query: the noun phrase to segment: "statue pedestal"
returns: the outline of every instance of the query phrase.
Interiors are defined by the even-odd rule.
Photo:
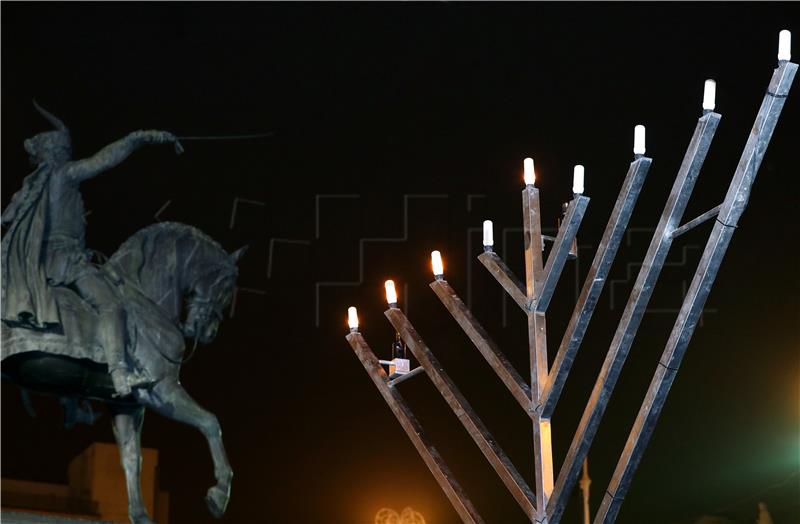
[[[27,513],[12,511],[0,511],[0,520],[5,524],[114,524],[108,521],[102,521],[98,520],[94,521],[70,518],[56,515],[51,515]]]
[[[125,524],[129,523],[125,477],[122,469],[117,444],[95,442],[70,462],[68,472],[69,484],[55,484],[2,478],[2,511],[0,520],[4,524],[65,523],[92,524]],[[168,524],[169,501],[167,492],[159,490],[157,476],[158,450],[143,448],[141,482],[143,499],[147,511],[158,524]]]

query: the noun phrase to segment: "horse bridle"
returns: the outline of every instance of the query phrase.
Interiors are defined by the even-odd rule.
[[[197,311],[198,319],[206,323],[213,318],[220,322],[223,318],[222,306],[218,302],[220,301],[207,298],[193,298],[190,302],[190,307]]]
[[[217,320],[221,321],[223,317],[222,308],[211,299],[204,298],[202,299],[192,299],[189,306],[196,310],[199,308],[199,313],[197,313],[197,324],[206,324],[209,322],[212,313]],[[192,350],[180,361],[184,363],[188,362],[194,355],[198,347],[199,333],[195,331]]]
[[[219,297],[211,298],[194,296],[189,302],[189,308],[196,312],[195,326],[202,325],[207,325],[212,319],[221,322],[224,316],[222,302]],[[217,278],[211,285],[209,289],[213,289],[220,284],[221,281],[232,276],[234,272],[225,271],[226,267],[222,266],[222,270]],[[182,361],[186,362],[193,356],[198,344],[199,333],[195,332],[194,343],[191,353]],[[209,271],[197,277],[196,281],[202,278],[213,271],[218,271],[217,266]]]

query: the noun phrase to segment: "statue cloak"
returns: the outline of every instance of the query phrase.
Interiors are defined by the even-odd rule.
[[[7,210],[3,214],[2,223],[11,225],[2,240],[1,258],[2,268],[2,320],[12,325],[37,329],[51,329],[61,324],[60,318],[54,295],[48,285],[44,264],[44,246],[47,223],[48,193],[49,182],[52,172],[50,166],[42,166],[27,177],[22,189],[14,196]]]

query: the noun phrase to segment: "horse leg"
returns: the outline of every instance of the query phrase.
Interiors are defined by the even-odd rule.
[[[217,518],[221,518],[225,512],[229,499],[233,472],[228,461],[221,437],[221,430],[217,417],[212,413],[204,409],[193,399],[189,395],[181,385],[174,381],[161,381],[151,390],[154,394],[146,401],[151,408],[163,415],[174,420],[179,421],[197,428],[207,439],[214,465],[215,476],[217,484],[208,489],[206,500],[210,513]]]
[[[129,518],[132,524],[155,524],[147,514],[143,502],[140,483],[141,463],[141,455],[140,438],[145,407],[138,406],[127,408],[113,408],[113,428],[120,452],[121,463],[125,472],[127,489]]]

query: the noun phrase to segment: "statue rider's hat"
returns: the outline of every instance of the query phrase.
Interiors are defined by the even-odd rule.
[[[25,141],[25,147],[28,152],[32,154],[39,154],[39,152],[56,148],[71,152],[71,139],[69,130],[62,120],[43,108],[33,99],[33,104],[35,108],[47,121],[51,123],[55,130],[43,132]]]
[[[58,132],[64,133],[68,135],[69,131],[64,122],[54,115],[42,107],[33,99],[33,104],[36,110],[47,120],[53,125]]]

